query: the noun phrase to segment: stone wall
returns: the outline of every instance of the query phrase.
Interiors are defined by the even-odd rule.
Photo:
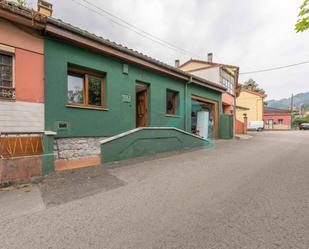
[[[106,138],[106,137],[78,137],[73,138],[61,138],[55,139],[54,143],[54,147],[55,159],[58,160],[73,160],[80,159],[97,155],[100,155],[100,141]]]

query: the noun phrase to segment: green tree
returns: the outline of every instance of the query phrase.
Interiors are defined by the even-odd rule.
[[[251,78],[249,79],[248,80],[244,82],[243,86],[246,88],[250,85],[251,85],[253,90],[257,92],[265,93],[265,91],[261,88],[259,86],[257,82]]]
[[[250,78],[249,80],[248,78],[248,80],[244,82],[244,86],[246,87],[250,85],[251,85],[254,90],[257,90],[259,86],[256,82],[255,80],[254,82],[254,80]]]
[[[304,116],[306,117],[299,117],[293,118],[293,125],[294,127],[298,127],[301,123],[309,123],[309,116]]]
[[[309,29],[309,0],[304,0],[303,4],[301,5],[299,14],[298,15],[298,19],[296,24],[295,25],[295,30],[298,32],[302,32],[308,29]]]

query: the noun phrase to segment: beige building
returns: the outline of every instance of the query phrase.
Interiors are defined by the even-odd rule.
[[[179,66],[179,61],[176,61],[175,66],[180,69],[184,71],[188,72],[197,76],[208,80],[217,84],[222,85],[228,89],[222,95],[222,109],[224,114],[229,115],[234,114],[235,98],[235,91],[238,81],[239,67],[235,66],[218,63],[214,63],[212,60],[213,58],[213,54],[209,52],[208,56],[208,60],[204,61],[192,59]]]
[[[263,121],[264,109],[264,98],[266,97],[265,93],[258,91],[253,90],[251,86],[247,87],[243,87],[239,88],[239,95],[236,99],[236,106],[244,107],[242,108],[236,108],[236,119],[240,121],[243,121],[244,114],[246,114],[248,121]]]

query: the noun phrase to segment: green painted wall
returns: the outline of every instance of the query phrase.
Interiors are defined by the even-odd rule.
[[[43,176],[48,174],[54,172],[54,160],[55,162],[54,153],[54,147],[53,149],[54,143],[54,136],[50,135],[46,135],[43,137],[44,149],[44,153],[42,163],[42,174]]]
[[[118,161],[136,157],[153,155],[154,154],[178,150],[188,149],[196,147],[211,147],[212,145],[209,141],[181,132],[175,129],[155,129],[150,128],[137,131],[108,142],[101,144],[101,153],[102,163],[108,163],[114,161]]]
[[[185,106],[185,86],[186,82],[160,73],[129,64],[129,74],[123,74],[123,62],[114,58],[60,41],[50,37],[45,37],[45,130],[57,131],[57,137],[91,136],[111,136],[135,128],[135,85],[136,81],[143,82],[149,86],[149,119],[148,126],[152,126],[185,128],[185,117],[184,112]],[[90,69],[106,73],[105,82],[105,105],[106,111],[83,109],[66,107],[67,97],[67,67],[69,63]],[[187,93],[188,99],[187,103],[188,109],[187,114],[188,132],[191,128],[191,95],[193,94],[214,100],[218,102],[221,110],[221,94],[215,91],[189,84]],[[165,117],[166,103],[166,89],[170,89],[179,92],[178,109],[178,115],[175,117]],[[56,130],[56,124],[59,120],[68,122],[68,130]],[[127,94],[131,95],[132,99],[131,103],[124,103],[121,98],[122,94]]]

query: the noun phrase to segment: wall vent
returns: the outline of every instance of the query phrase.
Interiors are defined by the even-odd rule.
[[[55,121],[56,130],[68,130],[69,128],[69,123],[66,121],[57,121],[56,123]]]

